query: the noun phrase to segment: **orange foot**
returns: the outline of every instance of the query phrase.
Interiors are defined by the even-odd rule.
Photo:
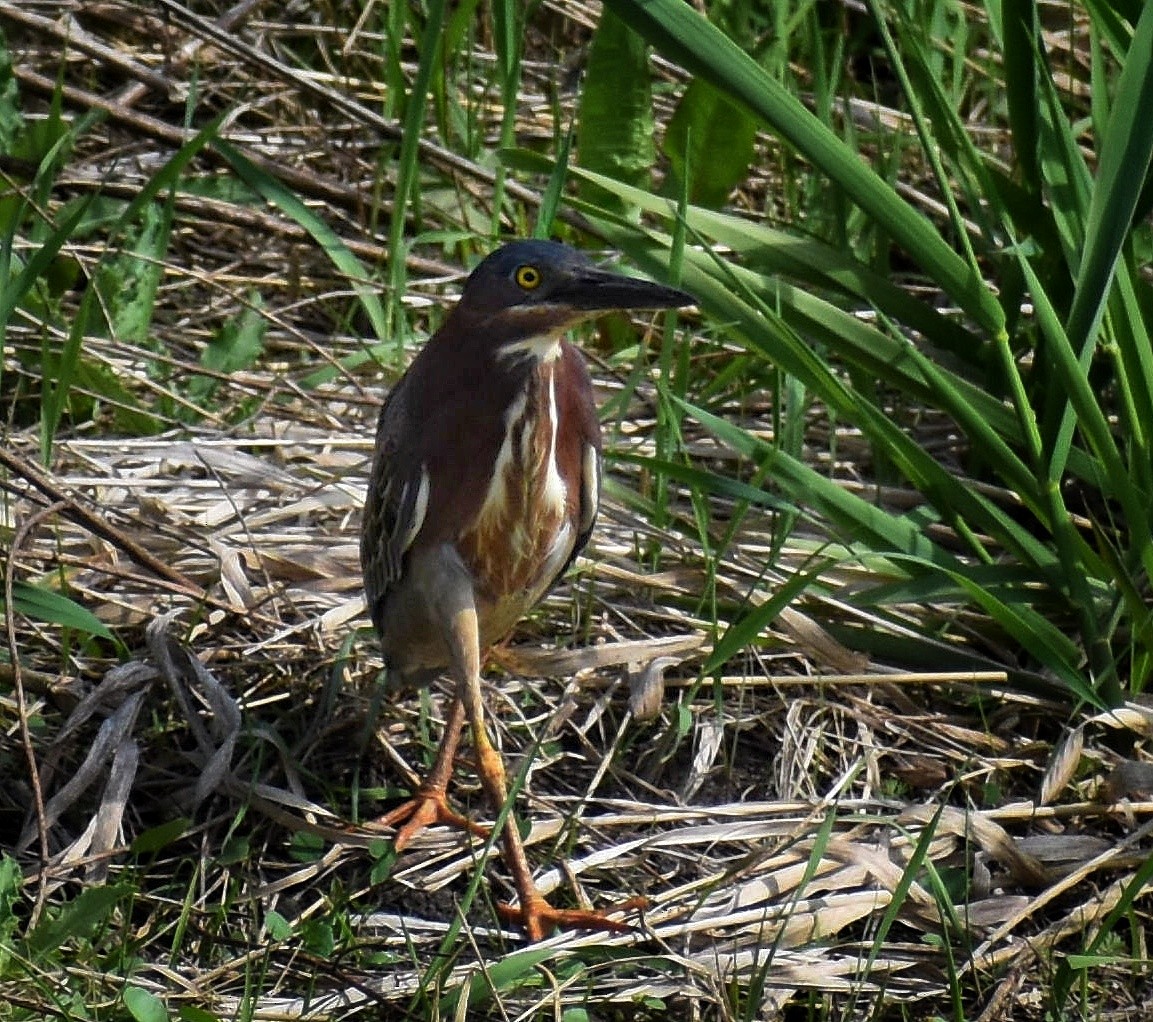
[[[574,910],[553,908],[541,895],[533,895],[520,908],[504,904],[497,905],[497,911],[504,920],[522,927],[531,941],[539,941],[556,929],[578,929],[620,933],[634,931],[635,927],[619,921],[608,919],[603,911]],[[611,912],[630,911],[643,908],[649,903],[645,897],[635,897],[605,911]]]
[[[422,785],[412,798],[372,822],[373,827],[398,827],[394,840],[394,847],[397,852],[402,851],[418,834],[431,825],[441,824],[468,831],[480,837],[487,837],[490,830],[452,809],[448,803],[445,788]]]

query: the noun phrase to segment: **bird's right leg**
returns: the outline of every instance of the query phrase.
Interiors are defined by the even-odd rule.
[[[454,684],[454,693],[449,708],[445,727],[432,768],[411,798],[374,822],[380,825],[399,828],[394,840],[395,849],[400,852],[425,828],[434,824],[446,824],[486,838],[490,830],[449,807],[446,791],[467,717],[460,684],[456,645],[445,632],[448,624],[462,607],[473,608],[472,581],[455,550],[448,543],[423,551],[410,562],[406,612],[393,625],[406,643],[428,646],[435,636],[442,639]],[[431,614],[421,608],[431,608]]]
[[[440,824],[463,829],[482,837],[488,836],[488,829],[450,808],[447,797],[447,785],[452,773],[455,757],[465,722],[465,708],[458,690],[452,699],[445,728],[433,766],[412,797],[401,805],[373,821],[373,826],[398,827],[394,840],[394,848],[400,853],[420,833],[429,826]]]

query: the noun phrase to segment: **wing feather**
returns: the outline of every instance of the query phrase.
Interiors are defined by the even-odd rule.
[[[382,407],[361,537],[361,559],[368,610],[378,631],[382,633],[384,604],[390,592],[402,578],[405,556],[419,534],[427,512],[430,488],[430,477],[426,466],[412,458],[411,452],[399,450],[396,439],[405,410],[405,397],[399,385]]]
[[[570,554],[552,584],[561,578],[588,542],[595,523],[599,507],[601,475],[601,434],[596,407],[592,397],[592,387],[582,353],[566,341],[562,346],[560,369],[571,381],[566,385],[558,385],[559,409],[563,424],[561,432],[569,453],[564,456],[572,472],[579,466],[579,491],[576,495],[575,526],[576,537]]]

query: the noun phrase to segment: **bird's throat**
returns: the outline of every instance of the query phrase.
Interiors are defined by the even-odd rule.
[[[553,331],[530,335],[501,345],[497,350],[497,359],[503,363],[513,362],[528,358],[539,364],[554,363],[560,356],[562,349],[562,342],[566,331],[563,327]]]

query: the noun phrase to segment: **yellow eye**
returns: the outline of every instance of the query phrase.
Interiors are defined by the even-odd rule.
[[[542,280],[542,276],[539,270],[535,266],[526,264],[521,266],[516,269],[514,277],[516,283],[522,288],[526,290],[532,290],[538,287]]]

